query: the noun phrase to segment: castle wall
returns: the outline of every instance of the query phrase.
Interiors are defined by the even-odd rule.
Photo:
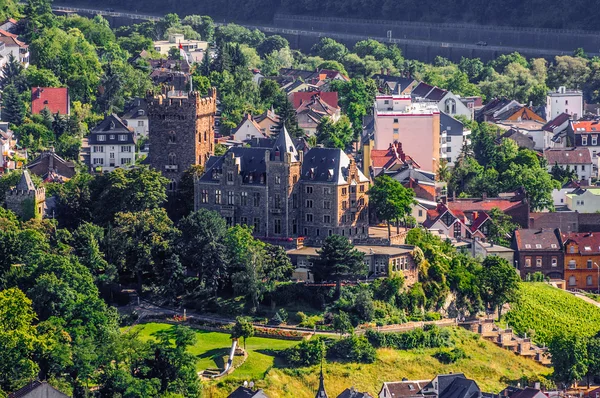
[[[7,209],[13,212],[23,220],[28,220],[32,218],[40,219],[44,217],[45,195],[45,188],[39,188],[35,190],[26,191],[14,189],[7,191],[5,197],[5,204]]]

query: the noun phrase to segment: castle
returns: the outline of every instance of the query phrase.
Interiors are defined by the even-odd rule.
[[[24,170],[19,181],[15,187],[7,191],[5,197],[5,205],[8,210],[10,210],[19,216],[22,220],[28,220],[32,218],[43,218],[45,206],[45,188],[37,188],[35,187],[27,170]]]
[[[216,90],[211,88],[207,96],[203,97],[197,92],[177,91],[173,90],[157,95],[149,93],[147,97],[148,115],[150,126],[149,131],[150,149],[147,162],[150,166],[162,172],[164,176],[170,180],[169,191],[175,191],[184,172],[192,165],[205,165],[208,159],[214,153],[214,125],[216,110]]]
[[[284,127],[271,147],[232,147],[221,157],[212,156],[206,165],[206,172],[195,181],[195,209],[204,208],[219,212],[226,220],[228,225],[240,224],[251,226],[255,235],[263,240],[282,243],[294,238],[303,238],[308,243],[318,244],[329,235],[336,234],[346,236],[351,240],[368,238],[368,192],[369,180],[357,167],[355,161],[340,149],[324,148],[313,148],[304,153],[298,150]]]

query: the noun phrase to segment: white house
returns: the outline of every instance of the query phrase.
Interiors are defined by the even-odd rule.
[[[593,174],[593,164],[590,152],[588,148],[574,147],[568,148],[556,148],[548,149],[543,153],[547,161],[547,170],[550,172],[552,168],[556,165],[564,169],[569,169],[574,170],[577,174],[578,180],[590,181]]]
[[[567,195],[567,207],[572,211],[576,211],[580,213],[595,213],[600,211],[600,188],[578,188]]]
[[[90,167],[92,171],[99,170],[103,172],[110,172],[117,168],[131,166],[135,165],[136,137],[133,129],[129,127],[114,113],[105,117],[105,119],[92,129],[89,136],[90,156]]]
[[[122,118],[126,123],[128,127],[132,128],[135,134],[136,138],[147,137],[149,133],[149,119],[147,113],[147,104],[145,99],[139,98],[135,98],[133,105],[125,114]]]
[[[546,119],[550,121],[562,113],[566,113],[576,120],[583,116],[583,96],[582,91],[576,90],[568,90],[563,85],[554,92],[550,92],[547,96],[546,107]]]
[[[12,54],[14,58],[20,61],[22,65],[26,68],[29,66],[29,57],[30,55],[28,45],[18,39],[16,35],[0,29],[0,75],[2,72],[1,70],[8,61],[10,55]]]
[[[269,137],[269,132],[266,131],[266,128],[262,128],[258,125],[254,119],[251,114],[246,114],[245,116],[235,130],[233,134],[233,139],[238,142],[242,142],[254,139],[260,139]]]
[[[169,34],[168,40],[161,40],[153,42],[154,50],[162,55],[166,56],[171,48],[179,48],[179,44],[181,46],[188,57],[190,64],[193,62],[202,62],[203,57],[208,51],[209,43],[205,41],[186,39],[183,34]]]
[[[434,102],[440,111],[452,116],[461,115],[473,120],[474,115],[474,109],[469,107],[462,101],[460,97],[449,91],[421,82],[412,90],[411,95],[414,101],[419,101]]]

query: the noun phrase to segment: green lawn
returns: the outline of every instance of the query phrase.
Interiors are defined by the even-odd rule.
[[[246,347],[248,354],[248,358],[242,366],[234,371],[230,377],[234,378],[253,379],[262,379],[266,371],[273,366],[275,359],[274,351],[282,350],[298,343],[297,341],[282,340],[256,337],[252,337],[247,340]],[[197,340],[194,346],[190,347],[189,352],[197,356],[198,360],[196,366],[197,370],[199,371],[209,368],[223,368],[224,364],[223,358],[228,355],[231,347],[231,342],[230,335],[225,333],[211,332],[194,329],[197,336]],[[172,328],[173,326],[168,324],[154,323],[148,323],[148,324],[136,325],[133,330],[140,330],[140,339],[145,340],[152,339],[156,332]],[[240,342],[243,348],[243,341]]]

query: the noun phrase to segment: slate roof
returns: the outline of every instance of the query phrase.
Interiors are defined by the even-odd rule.
[[[438,381],[439,385],[439,389],[438,398],[474,398],[478,397],[481,393],[479,388],[473,380],[464,378],[464,375],[456,375],[448,386],[442,390],[442,382]],[[450,380],[450,377],[446,376],[445,375],[444,380]]]
[[[284,126],[280,132],[273,145],[273,156],[277,156],[277,153],[280,153],[280,160],[284,160],[285,153],[290,153],[292,156],[292,161],[298,161],[299,157],[298,152],[294,143],[289,134]]]
[[[521,388],[510,386],[501,391],[499,395],[511,398],[533,398],[537,396],[542,397],[548,396],[538,389],[533,388],[529,387]]]
[[[393,398],[423,397],[423,394],[420,393],[422,386],[420,381],[403,381],[399,382],[386,382],[383,387],[388,389]]]
[[[260,177],[266,173],[266,165],[265,160],[266,152],[271,148],[259,148],[237,147],[232,147],[222,156],[218,157],[214,156],[210,157],[206,165],[206,171],[199,180],[202,182],[216,182],[213,178],[213,172],[219,173],[226,157],[233,154],[240,166],[240,170],[244,183],[249,184],[264,185],[264,180],[262,183]]]
[[[69,97],[68,88],[58,88],[36,87],[31,89],[32,113],[35,114],[39,114],[46,106],[52,114],[58,113],[62,115],[67,115],[69,112]]]
[[[337,398],[373,398],[371,395],[365,392],[360,392],[356,391],[352,386],[352,388],[348,388],[343,391],[342,393],[337,396]]]
[[[18,390],[10,394],[8,394],[8,398],[24,398],[30,396],[31,393],[39,388],[43,388],[46,387],[50,389],[54,390],[52,396],[57,398],[60,397],[64,397],[69,398],[69,397],[53,387],[46,382],[37,380],[32,382],[31,382],[25,386]]]
[[[380,87],[387,84],[390,89],[395,93],[399,93],[416,81],[412,78],[397,76],[393,76],[385,74],[376,74],[371,77],[376,80],[380,83]]]
[[[544,152],[544,156],[547,160],[549,166],[555,165],[556,163],[560,165],[567,164],[591,164],[592,162],[591,154],[589,149],[584,147],[572,147],[568,148],[558,148],[548,149]]]
[[[543,130],[551,132],[555,132],[553,131],[558,128],[566,122],[568,122],[571,118],[572,117],[568,114],[566,113],[562,113],[558,115],[558,116],[551,120],[546,123],[542,128]]]
[[[524,134],[516,130],[511,128],[511,129],[500,136],[500,139],[505,138],[510,139],[516,142],[519,147],[534,150],[535,144],[532,137]]]
[[[122,119],[128,119],[147,118],[147,103],[145,99],[141,98],[136,98],[133,103],[133,104],[123,116]]]
[[[107,116],[97,125],[91,130],[89,137],[89,145],[120,145],[135,144],[136,139],[132,128],[128,127],[123,120],[121,120],[115,113]],[[104,135],[106,136],[104,141],[98,141],[98,135]],[[119,138],[120,135],[126,135],[127,137],[125,141],[121,141]]]
[[[553,251],[562,252],[562,240],[559,234],[559,229],[549,229],[519,229],[514,232],[514,242],[515,240],[517,250],[524,251]]]
[[[29,173],[27,170],[23,170],[19,181],[16,186],[16,189],[20,191],[25,191],[36,190],[35,186],[32,181]]]
[[[440,112],[440,131],[446,131],[447,135],[454,136],[462,136],[463,134],[464,127],[463,123],[447,114],[443,112]]]
[[[341,149],[333,148],[311,148],[304,156],[301,173],[301,180],[320,182],[334,182],[338,184],[345,184],[347,180],[349,171],[350,159]],[[360,170],[357,169],[357,179],[362,182],[369,181]]]

